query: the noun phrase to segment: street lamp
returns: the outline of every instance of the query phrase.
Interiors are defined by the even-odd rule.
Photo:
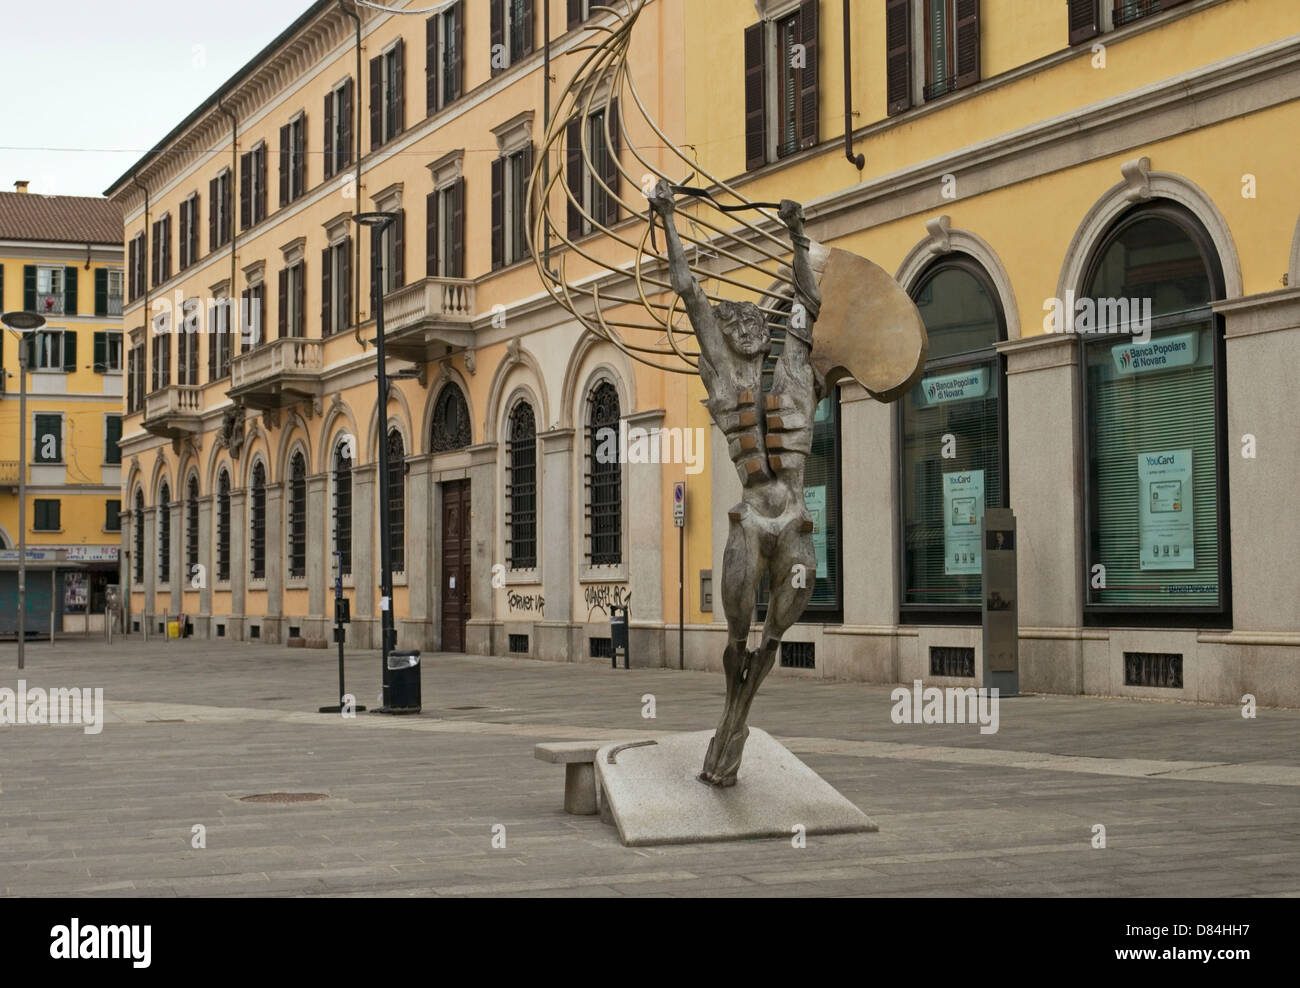
[[[396,642],[393,608],[392,559],[387,439],[387,409],[390,385],[386,374],[382,279],[382,249],[383,235],[398,218],[395,212],[370,212],[355,215],[353,219],[358,225],[370,228],[372,253],[372,308],[375,315],[377,339],[378,436],[381,574],[381,666],[382,700],[380,712],[390,712],[390,679],[388,667],[388,656]]]
[[[0,323],[18,335],[18,355],[20,374],[20,394],[18,460],[18,517],[19,541],[17,638],[18,646],[18,669],[23,670],[25,666],[26,559],[26,415],[27,351],[24,338],[26,333],[35,331],[45,325],[46,321],[41,314],[23,311],[13,311],[0,315]]]

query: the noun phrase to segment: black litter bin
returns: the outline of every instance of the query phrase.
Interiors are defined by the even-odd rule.
[[[623,654],[624,668],[628,668],[629,662],[629,607],[615,607],[611,609],[610,625],[611,637],[611,660],[613,668],[617,668],[617,659],[620,649]]]
[[[389,679],[390,711],[406,713],[419,713],[421,708],[421,676],[419,651],[394,651],[389,653],[387,664]]]

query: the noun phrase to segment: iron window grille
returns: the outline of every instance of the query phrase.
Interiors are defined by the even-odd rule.
[[[136,491],[133,520],[133,541],[134,545],[133,574],[133,581],[138,584],[143,583],[144,577],[144,510],[143,495],[141,491]]]
[[[387,440],[388,495],[389,503],[388,511],[391,567],[394,572],[405,572],[404,550],[405,520],[404,503],[405,458],[404,443],[401,435],[396,429],[390,430]]]
[[[619,459],[617,442],[620,417],[619,397],[613,385],[606,380],[597,385],[589,394],[588,477],[590,532],[589,556],[592,565],[620,564],[622,560],[621,549],[621,463]],[[602,447],[615,449],[615,454],[611,457],[601,455]]]
[[[266,506],[265,469],[263,464],[259,462],[254,467],[252,477],[251,504],[251,575],[254,580],[266,579]]]
[[[451,451],[469,446],[472,440],[469,412],[464,396],[455,384],[446,383],[439,395],[434,412],[431,445],[431,453],[437,453]]]
[[[306,472],[304,455],[300,452],[294,455],[291,462],[289,493],[289,534],[288,569],[290,578],[305,578],[306,560]]]
[[[217,577],[220,582],[229,581],[231,566],[231,513],[230,480],[229,473],[223,470],[219,478],[217,506]]]
[[[507,520],[508,540],[508,563],[510,569],[531,569],[537,566],[536,489],[536,434],[534,413],[530,404],[521,401],[513,409],[510,420],[509,475],[507,490],[509,513]]]
[[[170,515],[170,488],[165,482],[160,489],[158,511],[158,583],[166,583],[170,581],[170,538],[171,534]]]
[[[196,476],[191,476],[188,483],[186,507],[186,553],[187,575],[193,575],[199,561],[199,484]]]

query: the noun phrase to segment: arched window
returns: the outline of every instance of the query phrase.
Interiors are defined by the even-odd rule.
[[[134,554],[133,565],[133,579],[135,583],[140,584],[144,582],[144,555],[145,549],[144,526],[144,501],[143,492],[137,488],[134,500],[133,525]]]
[[[1227,477],[1221,433],[1226,424],[1221,327],[1209,304],[1224,297],[1222,270],[1209,234],[1194,216],[1175,204],[1158,202],[1135,208],[1117,221],[1094,250],[1073,319],[1083,347],[1086,518],[1087,616],[1096,622],[1119,615],[1150,615],[1155,607],[1226,616],[1228,606]]]
[[[170,487],[164,480],[159,491],[159,496],[157,528],[158,536],[158,566],[157,583],[163,584],[170,582],[170,540],[171,536],[170,499]]]
[[[391,564],[393,572],[403,572],[405,568],[404,548],[405,544],[405,455],[403,437],[395,428],[388,432],[387,443],[388,493],[389,503],[388,515],[391,559]]]
[[[199,562],[199,485],[197,475],[191,475],[188,481],[186,497],[186,531],[185,535],[186,553],[186,579],[192,579]]]
[[[333,469],[334,477],[333,517],[334,529],[334,552],[338,554],[341,575],[350,575],[352,571],[352,461],[351,457],[352,441],[350,437],[342,437],[335,446]]]
[[[590,521],[588,555],[592,566],[622,563],[621,521],[622,517],[621,482],[621,464],[619,450],[620,403],[617,391],[612,383],[604,381],[593,388],[588,397],[588,432],[587,487]]]
[[[231,485],[229,472],[223,468],[220,473],[218,483],[216,530],[217,538],[217,581],[225,582],[230,580],[231,568]]]
[[[260,461],[255,464],[252,472],[250,497],[250,530],[251,542],[250,563],[251,579],[256,580],[264,580],[266,575],[266,476],[264,464]]]
[[[435,453],[450,451],[467,447],[472,441],[472,433],[468,408],[463,394],[458,386],[450,382],[444,385],[436,401],[434,408],[430,452]]]
[[[300,450],[291,457],[290,467],[288,509],[288,544],[287,548],[288,564],[288,577],[293,578],[304,578],[306,571],[306,468],[304,455]]]
[[[537,565],[537,486],[535,417],[531,404],[521,400],[512,409],[509,420],[509,436],[507,498],[508,503],[507,530],[507,557],[509,569],[534,569]]]
[[[985,508],[1007,506],[1007,459],[1003,368],[994,344],[1005,338],[1005,321],[996,290],[984,269],[970,257],[955,253],[939,259],[922,274],[912,293],[928,333],[929,349],[925,370],[918,384],[900,402],[902,612],[912,621],[927,613],[961,621],[978,621],[982,575],[981,523]]]

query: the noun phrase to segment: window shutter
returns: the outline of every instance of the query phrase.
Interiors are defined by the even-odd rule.
[[[99,268],[94,271],[94,315],[99,316],[107,315],[108,305],[108,269]]]
[[[572,29],[583,22],[582,9],[582,0],[567,0],[567,28]]]
[[[764,70],[764,54],[766,27],[762,21],[744,30],[745,79],[744,83],[745,99],[746,169],[751,170],[762,167],[766,162],[767,141],[766,130],[767,115]]]
[[[451,222],[452,226],[452,255],[448,276],[456,278],[465,278],[465,180],[462,176],[453,186],[451,198],[452,210]]]
[[[35,265],[24,265],[24,301],[23,306],[25,311],[34,312],[37,307],[36,295],[37,283],[37,271]]]
[[[134,237],[128,244],[127,261],[127,283],[125,287],[128,301],[134,300],[136,293],[137,242]]]
[[[800,39],[805,48],[806,64],[800,74],[800,122],[799,145],[801,149],[815,146],[819,141],[819,75],[818,70],[819,50],[818,39],[819,35],[818,0],[804,0],[800,7]]]
[[[122,432],[122,425],[121,416],[116,414],[106,416],[105,457],[105,462],[110,464],[122,462],[118,445]]]
[[[439,229],[438,204],[439,193],[435,191],[426,195],[426,276],[431,277],[438,277]]]
[[[76,315],[79,309],[78,300],[78,267],[68,266],[65,269],[65,302],[64,315]]]
[[[905,111],[911,107],[911,61],[909,0],[887,0],[886,18],[887,113],[891,115]]]
[[[291,328],[292,335],[296,337],[304,337],[306,326],[305,312],[306,308],[306,284],[307,276],[305,260],[297,264],[298,276],[295,289],[296,299],[294,324]]]
[[[321,306],[321,336],[328,336],[332,331],[332,273],[331,256],[332,248],[327,247],[322,251],[321,258],[322,297]]]
[[[188,225],[189,201],[181,201],[179,212],[179,269],[183,270],[189,265],[189,229]]]
[[[492,267],[495,271],[504,265],[505,232],[504,227],[504,174],[506,159],[498,156],[491,164],[491,246]]]
[[[295,170],[299,195],[303,194],[307,189],[307,149],[308,145],[307,124],[307,118],[305,112],[300,119],[295,142]]]
[[[974,84],[980,81],[980,33],[979,0],[956,0],[956,84],[958,88]]]
[[[382,88],[382,56],[370,59],[370,145],[372,150],[376,149],[383,143],[382,122],[383,99]]]
[[[393,246],[392,287],[396,289],[404,286],[404,257],[405,253],[404,232],[404,225],[405,209],[397,210],[397,218],[393,225]]]
[[[1099,34],[1098,0],[1067,0],[1068,12],[1068,44],[1074,45],[1090,39]]]
[[[267,307],[266,294],[264,285],[259,285],[257,293],[258,310],[257,329],[258,334],[257,338],[258,342],[265,342],[268,336],[266,311]]]
[[[451,88],[447,95],[448,102],[460,98],[464,90],[464,20],[466,4],[460,0],[452,10],[454,18],[454,47],[451,74]]]
[[[606,226],[612,226],[619,221],[619,212],[618,197],[621,185],[621,173],[619,169],[619,161],[621,154],[621,120],[618,99],[612,99],[609,105],[606,118],[608,129],[608,151],[604,163],[605,167],[603,177],[612,194],[606,197],[606,216],[602,219]]]
[[[1187,2],[1189,0],[1162,0],[1161,7],[1161,11],[1167,10]]]
[[[528,232],[531,228],[533,219],[532,214],[532,204],[528,195],[529,183],[535,164],[535,146],[531,140],[520,153],[520,158],[522,165],[523,178],[521,182],[517,183],[520,190],[520,210],[523,215],[517,218],[517,222],[521,224],[524,234],[520,241],[519,255],[516,260],[521,259],[528,251]]]
[[[259,221],[265,218],[266,214],[267,188],[267,172],[266,147],[264,143],[258,150],[256,154],[257,184],[259,192],[257,200],[254,205],[256,219]]]
[[[522,51],[525,55],[532,52],[535,47],[536,25],[536,19],[534,15],[534,0],[522,0],[522,30],[524,42]]]
[[[217,222],[218,214],[218,201],[220,178],[213,178],[209,184],[209,209],[208,213],[209,251],[215,251],[218,247],[218,226]]]
[[[438,37],[443,14],[439,13],[426,19],[426,114],[432,116],[438,109],[438,82],[441,69],[438,57]]]
[[[278,333],[277,338],[282,339],[286,338],[288,334],[288,269],[284,268],[278,274]]]
[[[350,236],[344,240],[339,276],[342,280],[342,290],[341,294],[342,308],[340,315],[339,324],[341,328],[351,325],[353,308],[352,303],[352,277],[351,273],[352,257],[352,240]]]
[[[76,332],[71,330],[65,330],[63,336],[63,371],[71,373],[77,369],[76,356]]]
[[[252,178],[251,153],[244,153],[240,159],[240,217],[241,229],[247,229],[252,225],[251,216],[251,182]]]
[[[102,374],[106,372],[106,333],[101,331],[97,331],[93,333],[92,347],[93,359],[93,372]]]
[[[329,91],[324,98],[324,125],[323,136],[324,158],[323,174],[327,180],[335,174],[337,159],[337,153],[333,143],[335,133],[334,118],[334,91]]]
[[[218,349],[222,344],[224,337],[217,333],[220,327],[218,314],[222,304],[221,300],[215,300],[214,305],[209,307],[207,315],[210,330],[207,336],[207,378],[209,382],[217,379],[216,368]]]
[[[25,351],[25,360],[27,368],[29,371],[35,368],[36,364],[36,335],[34,331],[24,331],[22,339],[22,346]]]
[[[279,204],[282,208],[289,202],[290,154],[290,127],[286,125],[279,128]]]
[[[354,81],[350,78],[344,83],[342,95],[340,112],[342,116],[339,129],[339,138],[341,145],[338,154],[336,171],[340,171],[352,163],[352,144],[353,138],[352,129],[355,112],[354,105]]]
[[[567,124],[566,145],[566,175],[571,197],[567,211],[567,231],[570,238],[582,235],[582,230],[583,178],[584,163],[581,149],[582,133],[582,119],[574,119]]]
[[[399,134],[405,130],[405,98],[404,39],[399,38],[395,47],[394,106],[395,134]]]
[[[489,0],[490,6],[490,33],[491,75],[496,76],[504,69],[499,66],[498,53],[504,50],[508,60],[509,49],[505,44],[504,19],[505,12],[504,5],[508,0]]]

